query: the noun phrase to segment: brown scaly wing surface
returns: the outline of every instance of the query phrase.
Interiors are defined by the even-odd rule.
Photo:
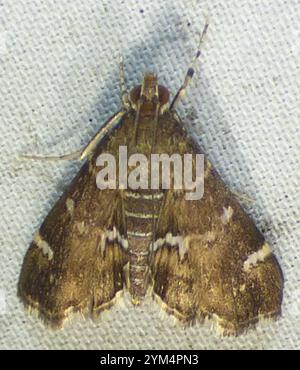
[[[30,246],[25,257],[18,285],[18,295],[27,307],[38,311],[39,316],[51,327],[61,327],[69,313],[78,311],[87,316],[95,316],[104,309],[108,308],[113,304],[125,285],[125,280],[123,268],[127,261],[127,255],[120,242],[120,236],[116,235],[116,227],[120,234],[124,232],[120,210],[120,197],[117,191],[113,190],[100,191],[96,184],[96,177],[97,170],[95,162],[101,148],[99,147],[90,162],[86,162],[63,196],[57,202],[43,223]]]
[[[157,226],[155,249],[152,260],[153,294],[168,312],[172,314],[185,324],[191,324],[197,319],[202,319],[206,317],[215,319],[223,335],[236,335],[249,326],[257,322],[260,317],[274,317],[280,314],[282,297],[283,281],[281,270],[275,257],[251,219],[245,212],[212,168],[206,160],[205,170],[204,197],[197,201],[185,200],[185,192],[168,190]],[[163,144],[167,137],[182,136],[178,143],[173,142],[169,149],[169,153],[200,153],[199,149],[190,141],[187,145],[187,136],[178,119],[169,119],[168,125],[163,127],[158,136]]]

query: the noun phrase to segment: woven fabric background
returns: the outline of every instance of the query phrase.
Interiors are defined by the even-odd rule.
[[[175,0],[171,1],[97,0],[5,0],[0,3],[0,133],[1,141],[0,190],[1,204],[0,237],[0,349],[35,349],[290,349],[300,347],[300,201],[299,197],[300,175],[300,5],[298,0]],[[81,165],[76,162],[36,162],[18,159],[19,153],[56,154],[73,152],[86,143],[111,114],[120,107],[118,76],[118,54],[122,54],[125,60],[128,86],[133,86],[141,81],[144,72],[150,70],[157,72],[162,83],[174,94],[180,85],[194,52],[207,15],[210,16],[210,26],[203,52],[202,63],[194,79],[184,103],[180,105],[180,114],[192,130],[226,183],[239,195],[244,206],[253,217],[271,245],[283,269],[285,282],[282,318],[275,322],[267,322],[237,338],[220,338],[208,323],[183,330],[169,316],[160,316],[160,309],[148,299],[141,308],[135,308],[127,301],[106,313],[96,323],[76,316],[62,331],[50,332],[36,317],[28,315],[16,296],[16,284],[24,255],[37,228]]]

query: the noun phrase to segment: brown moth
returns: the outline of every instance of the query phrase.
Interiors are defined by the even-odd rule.
[[[199,200],[186,200],[184,191],[171,188],[167,190],[119,189],[99,190],[96,183],[98,155],[108,152],[117,158],[120,146],[127,146],[129,153],[139,152],[149,158],[152,153],[182,154],[202,152],[195,141],[188,135],[182,122],[175,111],[175,107],[182,97],[194,73],[194,66],[201,53],[199,48],[182,85],[169,106],[169,91],[158,83],[157,77],[150,73],[145,75],[142,85],[136,86],[128,95],[124,86],[123,67],[121,63],[121,78],[123,109],[111,118],[82,151],[62,158],[88,158],[76,177],[45,219],[30,246],[25,257],[18,285],[18,294],[26,307],[37,310],[41,318],[51,327],[60,327],[71,312],[80,312],[84,315],[95,318],[104,310],[110,308],[125,289],[129,289],[133,304],[138,305],[142,302],[147,292],[182,323],[186,325],[205,318],[214,319],[224,335],[236,335],[262,318],[280,316],[283,285],[283,279],[280,267],[270,248],[251,219],[222,181],[207,159],[204,164],[204,196]],[[202,34],[200,45],[207,30],[207,24]]]

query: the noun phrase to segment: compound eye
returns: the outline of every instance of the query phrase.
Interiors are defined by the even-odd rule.
[[[162,106],[163,105],[164,105],[168,103],[169,99],[169,94],[170,96],[168,89],[165,87],[161,85],[159,85],[158,88],[159,96],[159,100]]]
[[[138,85],[136,86],[131,90],[130,95],[130,101],[134,104],[136,104],[140,98],[141,92],[141,85]]]

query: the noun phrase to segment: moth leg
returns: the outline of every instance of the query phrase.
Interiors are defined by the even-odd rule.
[[[102,139],[108,135],[110,131],[114,129],[119,123],[122,117],[125,115],[126,111],[122,110],[116,113],[110,118],[106,122],[85,147],[82,151],[80,157],[81,160],[85,158],[90,154],[92,153],[92,152]]]
[[[195,71],[195,66],[199,59],[201,55],[201,47],[208,28],[208,22],[207,20],[201,35],[200,38],[198,46],[197,51],[188,69],[182,86],[180,87],[173,100],[170,107],[171,110],[175,108],[179,101],[183,98],[186,93],[186,91],[191,81]]]
[[[82,153],[82,149],[78,150],[78,151],[68,154],[56,156],[48,156],[30,155],[24,154],[19,156],[20,158],[36,160],[45,161],[51,161],[70,160],[76,160],[80,159],[81,153]]]
[[[54,156],[26,155],[28,154],[20,155],[20,158],[36,160],[47,161],[73,160],[81,160],[85,159],[88,155],[92,153],[92,152],[100,141],[115,127],[116,127],[120,120],[124,115],[126,111],[119,111],[110,118],[104,125],[95,135],[85,147],[72,153],[62,155]]]
[[[123,106],[125,110],[128,110],[130,107],[129,97],[128,92],[126,87],[125,74],[124,61],[122,56],[120,54],[119,61],[119,67],[120,85],[121,97]]]

